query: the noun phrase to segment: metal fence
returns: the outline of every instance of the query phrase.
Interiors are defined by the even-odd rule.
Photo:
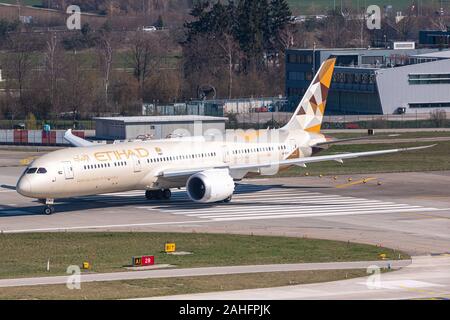
[[[45,125],[50,125],[50,128],[56,130],[65,130],[69,129],[82,130],[95,130],[95,121],[91,120],[81,120],[77,121],[69,120],[39,120],[32,124],[28,123],[27,120],[22,120],[0,120],[0,129],[33,129],[42,130]]]
[[[391,129],[402,128],[450,128],[450,113],[447,113],[445,117],[439,119],[435,119],[428,113],[419,113],[415,114],[391,115],[342,115],[324,116],[322,129]],[[247,129],[251,128],[256,129],[279,128],[286,124],[292,116],[292,112],[284,112],[256,111],[241,113],[224,113],[219,109],[212,109],[216,113],[212,112],[208,115],[228,117],[227,129]],[[49,124],[52,130],[65,130],[69,129],[82,130],[95,130],[95,121],[91,120],[81,120],[77,121],[65,120],[54,120],[44,121],[40,120],[30,128],[26,120],[0,120],[0,129],[43,129],[44,124]],[[175,112],[170,112],[165,108],[166,113],[158,113],[157,107],[154,114],[150,113],[150,115],[179,115],[180,113]],[[184,107],[179,107],[179,111]],[[187,113],[190,114],[198,114],[196,113]],[[194,107],[198,108],[198,104]]]

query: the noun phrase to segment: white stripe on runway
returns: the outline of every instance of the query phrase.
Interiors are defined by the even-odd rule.
[[[355,212],[373,210],[383,211],[395,209],[403,209],[407,210],[412,209],[423,209],[420,207],[413,207],[392,205],[381,208],[373,208],[372,206],[368,206],[356,208],[325,209],[323,208],[313,208],[303,209],[295,208],[283,210],[279,212],[273,212],[273,210],[268,211],[268,210],[260,212],[252,213],[251,216],[258,216],[283,215],[287,213],[295,213],[304,214],[309,213],[332,212]],[[214,214],[216,215],[208,214],[189,214],[188,216],[192,217],[209,218],[218,218],[226,216],[229,217],[235,217],[250,216],[250,214],[245,214],[241,213],[231,212],[232,213]]]
[[[294,210],[301,211],[314,209],[317,210],[331,210],[338,209],[353,210],[359,208],[375,208],[380,209],[386,207],[394,207],[415,208],[419,208],[419,206],[412,206],[400,204],[378,204],[375,206],[372,204],[356,204],[351,206],[349,205],[310,205],[280,206],[275,206],[279,211]],[[193,215],[197,215],[199,216],[211,214],[211,213],[218,214],[218,210],[221,214],[225,214],[228,212],[238,212],[265,211],[269,211],[273,212],[274,206],[254,206],[244,208],[238,207],[232,206],[234,207],[228,207],[214,208],[210,210],[193,210],[180,212],[179,208],[170,210],[162,210],[165,212],[173,214]]]
[[[379,214],[437,211],[442,209],[430,208],[406,204],[348,196],[335,195],[311,191],[280,188],[264,189],[264,187],[239,185],[236,189],[232,204],[201,204],[190,201],[184,189],[173,191],[173,201],[150,201],[144,198],[143,191],[124,192],[97,196],[81,197],[79,199],[117,204],[137,204],[136,209],[149,211],[177,216],[183,216],[198,219],[204,222],[258,220],[269,219],[306,218],[370,214]]]
[[[212,221],[232,221],[255,220],[275,219],[296,218],[306,218],[319,217],[342,216],[357,215],[378,214],[395,213],[418,212],[423,211],[423,209],[419,209],[405,209],[393,210],[381,211],[377,210],[358,212],[327,213],[307,214],[298,214],[282,215],[262,216],[264,217],[254,216],[239,217],[237,218],[233,217],[229,218],[216,218]],[[441,209],[434,209],[434,211],[438,211]]]

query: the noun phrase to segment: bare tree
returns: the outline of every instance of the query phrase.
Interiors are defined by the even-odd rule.
[[[157,39],[151,35],[145,33],[145,32],[141,31],[137,32],[131,44],[131,51],[130,58],[135,77],[138,81],[140,94],[142,99],[143,94],[144,86],[146,80],[149,76],[157,58],[155,54],[159,45]]]
[[[233,78],[234,68],[236,57],[234,56],[238,55],[239,49],[239,44],[235,41],[234,36],[227,33],[224,33],[221,40],[218,40],[217,43],[219,47],[223,53],[224,60],[226,61],[228,74],[228,98],[230,99],[232,98],[233,82]]]
[[[430,119],[434,124],[437,127],[444,127],[446,126],[447,118],[447,114],[445,110],[435,110],[431,112],[430,113]]]
[[[25,103],[25,91],[32,72],[33,63],[32,59],[33,51],[33,44],[31,40],[26,38],[20,33],[19,33],[11,38],[9,44],[9,51],[5,62],[5,66],[10,79],[11,79],[17,83],[17,89],[20,106],[24,109],[24,114],[29,114],[31,107]]]
[[[72,115],[73,120],[75,120],[83,113],[92,111],[97,97],[98,87],[98,80],[97,73],[83,68],[80,60],[76,54],[67,57],[65,61],[64,79],[61,85],[62,100],[64,104],[64,110]]]
[[[46,44],[45,59],[45,67],[47,74],[48,83],[50,84],[50,90],[49,94],[50,98],[50,102],[53,108],[56,108],[56,97],[58,68],[57,53],[58,45],[56,33],[50,34]]]
[[[112,41],[109,33],[103,31],[99,40],[98,51],[98,56],[99,54],[101,73],[102,71],[104,94],[104,101],[106,107],[109,100],[108,98],[109,94],[110,78],[113,59],[113,52]]]

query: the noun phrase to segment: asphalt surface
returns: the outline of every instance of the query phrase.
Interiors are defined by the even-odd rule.
[[[375,244],[406,251],[412,255],[450,252],[450,200],[448,187],[450,183],[450,172],[380,174],[368,176],[353,176],[353,182],[347,183],[347,177],[339,177],[336,181],[330,177],[307,177],[252,180],[237,186],[237,192],[231,204],[218,204],[204,205],[192,203],[183,190],[175,191],[171,202],[148,202],[141,191],[58,200],[55,206],[56,212],[53,216],[42,216],[42,205],[35,200],[22,197],[14,191],[14,186],[23,168],[0,168],[0,232],[75,231],[103,230],[116,231],[142,231],[205,232],[274,235],[321,238]],[[363,185],[362,178],[374,178]],[[378,181],[382,182],[381,186],[377,185]]]
[[[352,182],[347,182],[348,176],[339,176],[336,181],[331,177],[303,177],[248,180],[237,186],[236,194],[230,204],[199,205],[190,202],[184,190],[175,191],[171,201],[155,202],[146,200],[142,191],[64,199],[57,201],[55,214],[51,216],[41,215],[42,205],[35,200],[24,198],[15,192],[14,187],[24,168],[16,167],[0,167],[0,233],[56,231],[106,231],[199,232],[274,235],[318,238],[374,244],[405,251],[414,256],[450,253],[450,172],[398,173],[367,175],[354,175]],[[322,298],[331,299],[426,298],[448,296],[450,284],[448,259],[441,257],[414,258],[412,266],[382,276],[387,282],[388,288],[368,289],[364,284],[366,279],[275,289],[260,289],[236,293],[208,294],[211,299],[231,298],[242,299],[252,296],[252,299],[272,297],[282,299],[309,299]],[[174,270],[154,270],[148,272],[170,272]],[[198,296],[188,296],[194,300]]]
[[[213,267],[182,269],[160,270],[125,272],[90,274],[81,274],[81,283],[100,281],[111,281],[130,280],[160,278],[171,278],[201,276],[228,275],[233,274],[244,274],[274,272],[306,271],[311,270],[339,270],[366,269],[371,266],[376,265],[380,268],[386,268],[390,267],[395,269],[409,265],[412,261],[406,260],[399,261],[373,261],[351,262],[317,263],[295,264],[260,265]],[[31,286],[40,285],[66,284],[68,280],[68,276],[56,276],[52,277],[41,277],[29,278],[7,279],[0,280],[0,288],[5,287]]]
[[[253,300],[266,300],[319,299],[334,300],[409,299],[437,299],[450,300],[450,256],[433,256],[413,257],[412,264],[398,271],[387,273],[383,273],[378,276],[374,274],[366,278],[358,278],[340,281],[323,283],[260,289],[256,289],[184,295],[168,296],[153,299],[176,300]]]

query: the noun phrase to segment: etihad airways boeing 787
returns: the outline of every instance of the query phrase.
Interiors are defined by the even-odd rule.
[[[320,133],[327,98],[335,65],[335,59],[329,59],[323,63],[288,124],[277,130],[264,130],[249,132],[236,132],[221,139],[200,137],[128,142],[105,145],[97,145],[72,135],[69,129],[64,138],[77,147],[52,152],[33,161],[20,178],[17,184],[17,191],[24,196],[39,199],[45,204],[44,213],[52,215],[54,199],[137,190],[144,190],[147,199],[171,199],[171,188],[186,187],[189,198],[193,201],[202,203],[229,202],[234,192],[235,182],[251,174],[274,175],[282,169],[292,166],[305,166],[309,163],[325,161],[335,161],[342,162],[346,159],[386,154],[421,149],[426,147],[316,156],[325,144],[334,143]]]

